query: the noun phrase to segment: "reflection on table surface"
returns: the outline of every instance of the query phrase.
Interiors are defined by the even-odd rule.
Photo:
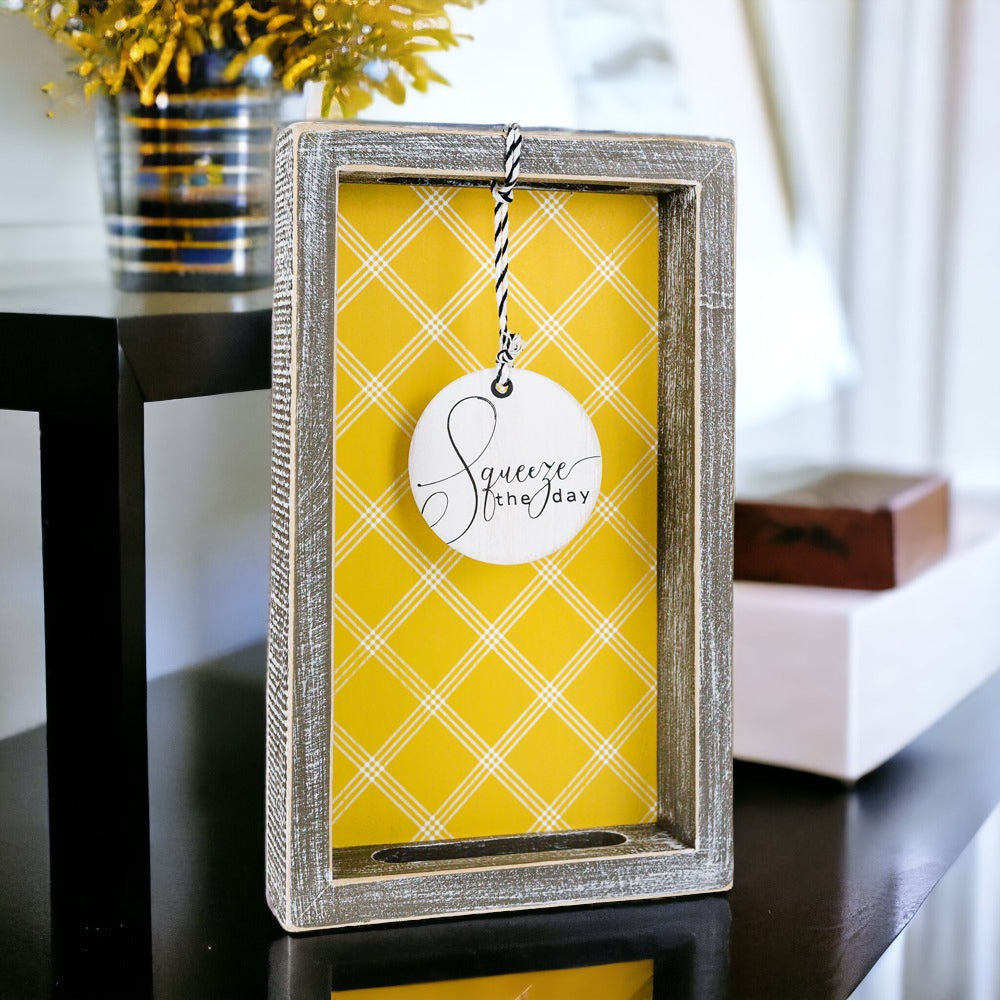
[[[654,963],[649,960],[588,967],[505,974],[493,976],[365,988],[354,990],[332,990],[332,1000],[527,1000],[562,1000],[570,997],[582,1000],[648,1000],[654,996]]]
[[[588,909],[522,913],[286,937],[275,942],[269,953],[269,1000],[460,1000],[559,1000],[564,997],[585,1000],[703,1000],[728,996],[730,909],[724,896],[707,896],[668,901],[599,906]]]

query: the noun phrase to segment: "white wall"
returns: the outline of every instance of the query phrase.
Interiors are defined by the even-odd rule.
[[[44,719],[44,674],[42,662],[41,567],[41,537],[39,477],[38,420],[35,414],[0,411],[0,737],[36,724]]]
[[[51,41],[31,27],[24,16],[0,12],[0,126],[4,138],[0,153],[0,267],[10,262],[36,261],[50,263],[56,255],[68,260],[95,257],[95,248],[100,248],[100,203],[96,181],[93,135],[93,109],[65,88],[66,65]],[[54,103],[40,91],[42,84],[56,80],[66,96]],[[48,110],[55,110],[55,118],[45,117]]]

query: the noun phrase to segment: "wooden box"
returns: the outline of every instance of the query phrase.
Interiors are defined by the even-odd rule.
[[[949,484],[942,477],[847,469],[805,471],[794,486],[770,490],[765,485],[754,498],[738,498],[735,505],[734,575],[736,579],[867,590],[889,589],[907,581],[941,557],[947,551],[949,522]]]

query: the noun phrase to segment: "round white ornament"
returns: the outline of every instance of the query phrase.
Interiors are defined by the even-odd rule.
[[[491,564],[520,564],[541,558],[564,546],[580,531],[596,505],[601,479],[601,456],[598,438],[589,417],[573,396],[551,379],[529,371],[516,370],[511,393],[499,399],[491,390],[497,370],[486,369],[463,376],[445,387],[427,405],[414,430],[409,453],[410,486],[417,505],[428,524],[443,541],[465,555]]]

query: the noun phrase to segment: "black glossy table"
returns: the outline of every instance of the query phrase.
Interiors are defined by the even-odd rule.
[[[152,895],[152,982],[158,999],[329,1000],[329,990],[638,960],[652,963],[655,998],[844,998],[853,991],[1000,801],[1000,677],[994,678],[901,754],[850,790],[830,781],[761,766],[736,764],[735,826],[736,874],[732,893],[710,897],[454,920],[292,937],[283,932],[267,911],[263,897],[264,651],[258,647],[209,666],[158,679],[149,686]],[[45,794],[45,731],[40,729],[0,742],[0,878],[0,995],[23,1000],[48,996],[52,981]],[[99,997],[141,997],[149,977],[124,954],[86,965]],[[75,869],[65,873],[60,890],[85,896],[95,890],[91,861],[81,852]]]
[[[89,982],[88,963],[104,969],[107,956],[127,954],[138,968],[148,967],[149,918],[145,607],[144,403],[269,387],[270,291],[240,295],[145,295],[114,293],[103,277],[79,282],[57,273],[64,281],[0,291],[0,408],[38,411],[40,431],[48,771],[52,879],[59,979],[71,987],[74,975]],[[78,892],[59,892],[61,885],[76,885]]]

